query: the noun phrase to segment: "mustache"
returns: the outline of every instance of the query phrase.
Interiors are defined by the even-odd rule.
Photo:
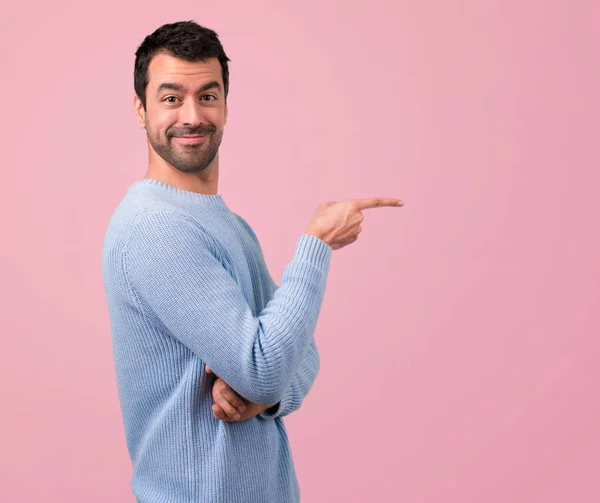
[[[206,124],[201,124],[194,128],[172,128],[168,135],[171,137],[176,137],[190,135],[204,135],[212,133],[216,131],[216,127],[212,125]]]

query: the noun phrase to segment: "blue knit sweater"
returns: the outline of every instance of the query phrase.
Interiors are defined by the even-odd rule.
[[[306,234],[299,236],[292,260],[284,268],[280,287],[273,283],[256,236],[246,221],[229,209],[221,195],[204,195],[182,190],[155,179],[143,179],[130,186],[111,218],[104,240],[102,270],[111,328],[116,376],[127,445],[133,466],[131,487],[139,503],[298,503],[300,494],[283,417],[300,408],[319,371],[319,357],[313,337],[322,303],[332,250],[324,241]],[[211,390],[215,377],[204,372],[206,364],[245,399],[265,405],[277,404],[257,417],[232,424],[213,418]]]

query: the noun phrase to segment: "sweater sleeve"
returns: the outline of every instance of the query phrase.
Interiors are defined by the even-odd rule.
[[[300,408],[305,398],[311,389],[320,368],[320,360],[314,339],[312,336],[308,351],[303,360],[298,370],[293,377],[280,402],[258,415],[265,419],[287,416]],[[251,226],[241,215],[235,214],[238,219],[247,230],[259,249],[260,251],[260,258],[263,262],[266,274],[271,286],[271,291],[275,292],[279,287],[272,278],[264,261],[263,250],[256,234]]]
[[[320,368],[320,358],[313,338],[309,347],[309,350],[298,370],[294,376],[291,383],[286,390],[280,402],[274,406],[262,412],[259,416],[266,419],[286,416],[298,410],[311,389]]]
[[[169,333],[192,351],[239,394],[250,401],[265,405],[276,404],[284,399],[310,348],[323,299],[332,250],[324,241],[306,234],[299,236],[292,260],[284,269],[280,287],[258,316],[254,316],[239,286],[223,265],[223,260],[230,260],[226,251],[221,249],[200,224],[185,215],[173,211],[146,211],[138,217],[123,252],[123,263],[127,279],[138,307],[162,324]]]
[[[320,357],[313,337],[310,344],[309,349],[280,402],[259,414],[259,417],[266,419],[272,419],[286,416],[300,409],[305,398],[311,390],[320,368]],[[268,272],[272,290],[274,293],[279,287]]]

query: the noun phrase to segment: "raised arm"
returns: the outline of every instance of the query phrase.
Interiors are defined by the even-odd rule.
[[[305,357],[293,378],[280,402],[259,414],[263,418],[273,418],[286,416],[299,409],[313,385],[320,368],[320,359],[314,338],[315,337],[311,337],[310,347]],[[272,278],[265,262],[262,247],[255,232],[248,222],[242,217],[236,214],[236,216],[249,233],[254,240],[260,252],[260,256],[258,258],[262,263],[270,284],[271,296],[277,291],[279,287]]]

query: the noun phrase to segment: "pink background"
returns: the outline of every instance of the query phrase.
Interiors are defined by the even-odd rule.
[[[322,359],[322,371],[302,410],[287,419],[304,502],[500,503],[513,502],[597,502],[600,441],[600,258],[599,161],[600,74],[598,62],[600,7],[597,1],[305,1],[299,2],[105,2],[3,2],[0,12],[2,122],[2,244],[0,248],[2,352],[0,370],[2,390],[0,500],[9,503],[41,502],[134,503],[129,484],[130,472],[116,389],[108,318],[100,272],[101,247],[108,218],[129,185],[144,175],[147,160],[144,131],[136,126],[132,109],[134,52],[144,37],[163,23],[192,19],[217,31],[232,61],[229,119],[221,151],[221,194],[255,227],[276,282],[317,204],[323,200],[378,196],[401,197],[406,207],[368,210],[359,242],[334,253],[326,297],[316,335]]]

